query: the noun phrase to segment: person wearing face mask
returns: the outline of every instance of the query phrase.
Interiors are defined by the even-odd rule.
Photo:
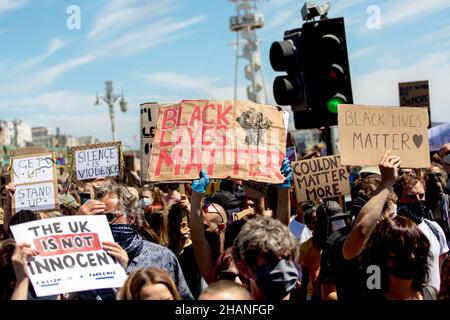
[[[436,289],[440,288],[440,271],[442,263],[446,256],[449,250],[447,243],[446,237],[441,227],[435,222],[425,218],[426,212],[425,199],[425,184],[421,178],[413,174],[406,174],[398,178],[394,186],[394,190],[398,197],[397,210],[397,214],[408,217],[414,221],[427,238],[430,243],[429,270],[430,285]]]
[[[234,260],[240,273],[244,274],[250,281],[250,290],[253,297],[257,300],[289,300],[292,292],[298,287],[300,280],[300,266],[294,261],[298,261],[297,245],[293,236],[286,225],[284,225],[279,221],[272,218],[262,216],[259,216],[246,222],[240,231],[233,247],[233,254]]]
[[[138,198],[130,193],[127,188],[113,181],[103,184],[95,189],[95,195],[97,200],[89,200],[79,209],[78,214],[102,214],[106,215],[111,227],[112,234],[114,239],[126,253],[128,257],[128,262],[126,266],[127,274],[143,268],[153,267],[162,269],[168,272],[174,281],[182,299],[193,299],[192,295],[187,285],[182,271],[177,258],[173,252],[164,247],[143,239],[137,230],[139,226],[138,211]],[[109,299],[116,299],[116,293],[111,289],[103,289],[80,292],[79,299],[87,300],[94,299],[100,300]]]
[[[375,265],[378,266],[381,274],[380,288],[367,289],[363,296],[370,301],[377,300],[437,300],[437,289],[431,285],[427,285],[428,271],[428,257],[430,249],[430,243],[426,237],[412,220],[402,216],[397,216],[389,219],[383,219],[377,226],[369,239],[366,247],[362,254],[362,264],[366,267]]]
[[[440,225],[444,232],[448,243],[450,239],[449,196],[443,191],[447,180],[447,174],[440,164],[435,163],[427,169],[425,181],[426,181],[426,189],[425,202],[426,208],[431,214],[431,220],[436,221]]]

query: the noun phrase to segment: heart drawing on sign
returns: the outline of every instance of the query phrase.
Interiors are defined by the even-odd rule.
[[[420,147],[423,141],[423,136],[421,135],[416,135],[416,133],[413,137],[413,141],[417,148],[421,148]]]

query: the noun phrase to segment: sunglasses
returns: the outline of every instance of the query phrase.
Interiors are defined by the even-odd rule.
[[[113,212],[109,212],[107,213],[103,213],[105,214],[108,221],[109,222],[113,221],[118,215],[118,213]]]

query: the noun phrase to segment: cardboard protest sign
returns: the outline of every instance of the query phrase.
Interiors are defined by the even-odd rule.
[[[222,179],[227,178],[256,181],[270,183],[281,183],[285,180],[280,171],[280,165],[285,155],[286,143],[286,130],[284,124],[283,113],[274,107],[250,102],[214,100],[185,100],[178,104],[160,107],[157,128],[151,151],[151,157],[148,175],[150,181],[192,180],[198,178],[201,169],[205,169],[210,178]]]
[[[144,103],[140,105],[140,119],[141,157],[141,181],[148,181],[147,176],[148,168],[150,160],[150,154],[156,128],[158,117],[159,107],[163,105],[168,105],[172,103],[160,103],[152,102],[150,103]]]
[[[399,83],[399,90],[400,106],[421,107],[429,107],[429,85],[428,81],[417,81],[415,82],[411,82]]]
[[[339,105],[338,114],[339,146],[342,165],[353,165],[372,166],[377,165],[387,150],[401,157],[402,167],[409,168],[422,168],[430,166],[429,146],[427,129],[429,120],[427,110],[422,108],[361,106],[351,105]]]
[[[110,143],[103,143],[79,146],[71,148],[71,150],[75,164],[76,177],[77,181],[88,180],[92,180],[98,177],[121,177],[122,175],[123,167],[120,162],[121,156],[121,142],[112,142]]]
[[[265,183],[256,182],[252,181],[242,181],[242,185],[244,189],[244,191],[247,196],[251,198],[258,199],[264,197],[267,193],[267,184]]]
[[[427,108],[429,118],[431,119],[430,109],[429,86],[428,81],[417,81],[415,82],[411,82],[399,83],[399,94],[400,106],[415,107],[420,107]],[[431,120],[430,119],[428,129],[431,125]]]
[[[102,242],[107,241],[114,242],[110,228],[105,215],[97,215],[89,216],[84,215],[80,216],[70,216],[39,220],[11,226],[11,230],[17,243],[29,243],[31,247],[37,249],[40,253],[28,263],[28,272],[32,285],[38,297],[63,293],[122,286],[127,276],[123,267],[102,248]]]
[[[350,189],[347,170],[345,166],[341,165],[340,158],[337,154],[332,156],[329,156],[300,161],[292,164],[294,172],[294,185],[297,201],[302,202],[318,199],[323,199],[336,197],[343,195],[350,194]]]
[[[15,184],[30,183],[53,180],[54,171],[53,173],[54,163],[53,158],[51,154],[44,154],[40,155],[21,157],[17,157],[13,158],[12,164],[13,176],[13,181]]]
[[[30,210],[34,211],[41,210],[59,209],[56,166],[53,154],[47,153],[38,155],[20,156],[11,158],[11,166],[12,170],[11,177],[12,182],[16,185],[16,191],[12,200],[13,211],[16,213],[21,210]]]

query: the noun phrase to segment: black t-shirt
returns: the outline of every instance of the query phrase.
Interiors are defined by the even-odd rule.
[[[195,300],[198,298],[203,289],[202,282],[202,277],[197,264],[192,244],[183,249],[183,253],[177,257],[180,264],[182,270],[187,284]]]
[[[351,231],[351,226],[348,225],[336,231],[330,235],[325,243],[321,256],[321,260],[319,280],[319,284],[334,284],[336,287],[338,300],[347,301],[354,301],[361,297],[361,283],[363,279],[360,269],[360,265],[358,259],[346,260],[343,255],[343,247],[344,243]]]

